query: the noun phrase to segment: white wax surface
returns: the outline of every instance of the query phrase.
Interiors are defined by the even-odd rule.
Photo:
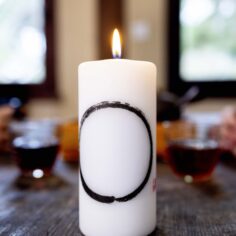
[[[81,154],[87,158],[81,158],[81,165],[83,167],[83,174],[88,184],[94,191],[103,195],[112,195],[119,197],[126,195],[136,189],[144,179],[148,168],[150,152],[148,134],[141,120],[133,114],[125,110],[115,109],[107,109],[96,112],[93,116],[89,117],[83,128],[86,130],[81,137],[81,143],[82,147],[89,147],[89,148],[81,150]]]
[[[155,156],[156,120],[156,70],[155,65],[149,62],[125,60],[123,59],[110,59],[112,60],[95,61],[83,63],[79,66],[79,123],[86,109],[103,101],[127,103],[143,112],[151,128],[153,143],[153,161],[152,170],[148,182],[142,191],[134,198],[126,202],[115,202],[110,204],[98,202],[90,197],[84,190],[80,179],[79,184],[79,223],[81,231],[86,235],[91,236],[143,236],[152,232],[156,225],[156,192],[153,188],[156,176]],[[80,159],[84,177],[89,187],[98,194],[119,197],[126,195],[133,191],[143,180],[148,170],[150,148],[147,130],[141,119],[136,115],[126,110],[120,109],[109,108],[99,110],[91,114],[84,123],[81,134],[80,149]]]

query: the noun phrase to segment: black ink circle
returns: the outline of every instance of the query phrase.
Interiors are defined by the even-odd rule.
[[[147,130],[149,138],[150,146],[149,164],[147,172],[145,177],[141,184],[133,191],[130,193],[122,197],[117,198],[113,196],[106,196],[95,193],[87,184],[83,176],[81,164],[80,165],[80,175],[82,184],[84,188],[84,189],[89,196],[95,200],[104,203],[111,203],[115,201],[121,202],[125,202],[130,200],[137,196],[140,193],[147,183],[151,173],[152,164],[153,144],[150,126],[144,115],[142,111],[137,108],[131,106],[127,103],[123,103],[114,101],[115,102],[109,102],[105,101],[90,107],[86,110],[81,120],[80,131],[80,139],[81,141],[81,137],[83,125],[87,118],[93,113],[99,110],[109,108],[117,108],[126,110],[133,113],[139,117],[143,122]]]

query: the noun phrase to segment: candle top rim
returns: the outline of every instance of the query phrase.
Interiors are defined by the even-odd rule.
[[[92,65],[93,64],[97,64],[99,63],[104,64],[104,62],[109,63],[113,63],[128,64],[126,63],[133,64],[141,64],[147,66],[154,67],[156,71],[156,67],[155,63],[148,61],[137,60],[125,59],[115,58],[113,59],[105,59],[99,60],[85,61],[81,63],[80,63],[78,67],[80,68],[86,66]]]

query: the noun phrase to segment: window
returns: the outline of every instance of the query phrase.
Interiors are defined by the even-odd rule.
[[[0,39],[0,90],[1,96],[16,96],[26,92],[34,96],[48,96],[55,95],[54,82],[54,63],[53,22],[53,0],[23,0],[19,1],[15,0],[0,0],[0,30],[1,34]]]
[[[169,88],[174,92],[180,94],[187,90],[190,86],[197,85],[200,89],[201,96],[236,96],[236,29],[235,25],[236,19],[236,0],[180,0],[172,1],[170,0],[169,21]]]

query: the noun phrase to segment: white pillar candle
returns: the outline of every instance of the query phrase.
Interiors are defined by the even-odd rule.
[[[150,234],[156,228],[156,161],[155,157],[156,119],[156,68],[154,64],[149,62],[120,59],[111,59],[109,60],[93,61],[80,64],[79,69],[79,113],[80,135],[80,166],[79,191],[79,225],[81,232],[87,236],[142,236]]]

